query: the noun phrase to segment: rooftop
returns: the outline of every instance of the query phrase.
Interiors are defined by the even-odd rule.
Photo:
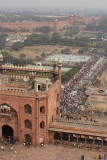
[[[70,122],[64,121],[60,122],[62,121],[58,122],[59,121],[55,122],[52,122],[52,125],[62,126],[73,127],[80,128],[89,129],[98,130],[102,130],[107,131],[107,124],[103,124],[91,122],[92,123],[84,122],[78,122],[74,121],[76,122],[72,121],[71,122],[69,121]]]

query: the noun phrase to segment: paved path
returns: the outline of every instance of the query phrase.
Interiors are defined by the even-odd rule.
[[[14,148],[10,153],[9,148],[11,146],[7,145],[6,144],[6,148],[4,152],[0,151],[0,158],[4,157],[4,160],[81,160],[81,155],[84,154],[85,158],[85,160],[95,160],[95,156],[97,153],[97,155],[101,154],[103,157],[104,153],[104,152],[93,150],[83,149],[73,148],[69,146],[64,146],[48,145],[41,148],[25,147],[21,145],[14,145]],[[16,149],[17,151],[17,155],[14,154],[14,149]],[[107,152],[106,153],[107,155]]]

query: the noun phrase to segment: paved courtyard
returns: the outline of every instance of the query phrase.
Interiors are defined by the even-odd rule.
[[[13,151],[9,152],[10,145],[6,145],[5,147],[5,151],[0,151],[0,158],[4,158],[4,160],[81,160],[81,155],[83,154],[85,156],[85,160],[95,160],[95,156],[100,154],[102,157],[104,156],[104,152],[93,150],[83,149],[73,148],[69,146],[63,146],[49,145],[39,148],[27,147],[27,146],[25,147],[21,145],[14,145]],[[17,150],[17,154],[15,156],[14,152],[14,148],[15,149]],[[107,153],[107,152],[105,152],[106,155]]]

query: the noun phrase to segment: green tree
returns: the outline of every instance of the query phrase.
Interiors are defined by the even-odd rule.
[[[4,34],[0,34],[0,49],[3,49],[5,47],[6,39],[6,35]]]
[[[70,36],[71,37],[79,33],[79,28],[77,27],[73,28],[75,27],[71,27],[69,28],[68,26],[67,31],[66,33],[65,31],[65,36]]]
[[[29,29],[23,28],[22,29],[21,27],[20,32],[29,32]]]
[[[68,48],[61,50],[61,53],[64,54],[69,54],[70,53],[70,49]]]
[[[58,33],[54,32],[52,35],[51,42],[53,44],[58,44],[60,41],[60,35]]]
[[[46,56],[44,52],[40,55],[43,57],[45,57]]]
[[[80,70],[81,66],[77,65],[79,66],[73,66],[72,69],[71,69],[67,72],[61,74],[61,81],[63,84],[66,80],[67,82]]]
[[[94,23],[89,23],[91,24],[87,24],[85,30],[90,31],[95,31],[96,29],[96,24]]]
[[[42,26],[44,27],[37,28],[36,27],[34,31],[39,32],[43,32],[41,33],[47,34],[53,30],[53,28],[48,26]]]
[[[13,44],[11,48],[13,49],[11,50],[18,51],[22,48],[24,47],[24,43],[22,42],[17,42]]]
[[[83,54],[88,51],[88,48],[83,48],[77,52],[79,53],[77,54]]]

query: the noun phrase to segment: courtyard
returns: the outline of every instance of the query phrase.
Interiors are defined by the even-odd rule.
[[[0,151],[0,158],[4,158],[4,160],[81,160],[81,155],[84,155],[85,160],[95,160],[97,155],[99,156],[100,153],[101,157],[103,157],[105,152],[106,155],[107,156],[106,152],[99,151],[95,150],[93,150],[74,148],[70,146],[54,145],[49,145],[38,148],[31,147],[27,146],[19,145],[13,145],[13,151],[10,151],[10,146],[12,145],[7,144],[5,147],[5,151]],[[16,148],[17,153],[15,156],[14,151]],[[1,147],[1,143],[0,145]]]

